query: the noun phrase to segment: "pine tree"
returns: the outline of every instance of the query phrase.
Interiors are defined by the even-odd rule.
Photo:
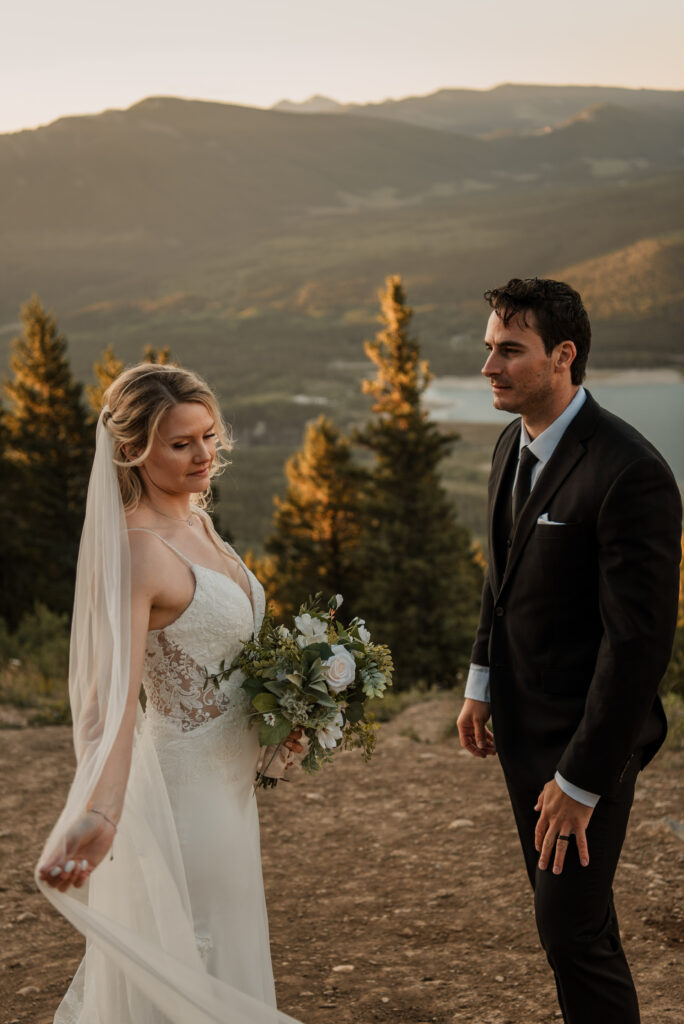
[[[157,348],[151,345],[146,345],[143,350],[143,361],[159,365],[177,365],[172,361],[169,347],[165,346],[161,348]]]
[[[95,421],[98,418],[104,404],[104,394],[110,385],[120,374],[123,370],[124,364],[115,354],[113,346],[111,344],[103,351],[100,363],[96,362],[93,367],[97,383],[93,385],[86,386],[86,393]]]
[[[395,686],[406,687],[420,683],[453,686],[467,662],[477,620],[482,574],[467,529],[460,524],[440,480],[440,465],[457,438],[443,433],[429,418],[420,401],[431,378],[427,362],[421,360],[418,341],[410,334],[411,316],[400,278],[388,277],[381,298],[381,320],[384,326],[373,341],[366,342],[365,351],[377,370],[374,378],[363,382],[363,392],[372,396],[374,417],[356,436],[372,457],[361,507],[361,533],[358,555],[363,578],[360,607],[377,637],[392,648],[396,669]]]
[[[124,362],[117,357],[112,344],[103,351],[100,362],[95,362],[93,368],[96,379],[96,384],[86,386],[86,394],[96,422],[104,403],[104,394],[111,383],[120,375],[124,368]],[[171,361],[170,347],[156,348],[151,345],[146,345],[143,350],[142,361],[158,365],[177,365]]]
[[[82,400],[82,387],[73,378],[67,357],[67,344],[52,316],[46,313],[39,299],[35,296],[22,309],[23,335],[13,341],[10,365],[12,377],[4,383],[9,405],[6,420],[8,435],[8,456],[21,496],[21,504],[17,511],[18,546],[22,552],[22,571],[14,582],[17,617],[32,606],[36,597],[56,612],[71,611],[73,581],[93,441]]]
[[[5,409],[0,405],[0,618],[13,627],[18,622],[15,612],[16,601],[14,587],[21,565],[21,532],[17,528],[21,521],[22,507],[21,492],[7,454],[8,438]]]
[[[259,564],[269,596],[280,616],[291,616],[309,595],[322,591],[326,597],[341,592],[346,600],[345,613],[349,615],[359,588],[353,555],[358,536],[358,490],[361,477],[353,462],[350,444],[327,417],[321,416],[307,427],[302,449],[288,460],[285,468],[288,484],[285,498],[275,498],[273,531],[266,541],[267,558]]]

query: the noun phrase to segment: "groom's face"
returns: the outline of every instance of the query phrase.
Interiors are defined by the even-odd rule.
[[[494,310],[489,318],[485,338],[485,345],[488,355],[481,373],[490,380],[495,408],[523,415],[539,411],[552,401],[554,385],[554,362],[553,353],[547,354],[542,339],[535,329],[533,317],[528,313],[528,327],[517,316],[506,326]]]

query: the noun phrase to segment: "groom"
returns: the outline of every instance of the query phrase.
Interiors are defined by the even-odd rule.
[[[536,922],[554,976],[565,1024],[638,1024],[637,996],[621,944],[611,887],[627,825],[637,775],[662,744],[667,724],[656,689],[668,663],[676,620],[681,531],[681,500],[673,476],[659,452],[631,426],[600,407],[582,386],[591,338],[589,321],[579,294],[561,281],[515,279],[484,294],[492,309],[485,336],[487,359],[482,372],[490,381],[495,408],[520,415],[504,429],[495,447],[489,486],[489,563],[459,731],[462,745],[477,757],[495,753],[494,737],[486,726],[491,713],[500,757],[535,898]]]

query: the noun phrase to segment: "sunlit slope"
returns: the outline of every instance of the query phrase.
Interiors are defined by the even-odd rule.
[[[661,311],[669,307],[678,306],[684,315],[684,231],[669,236],[643,239],[629,246],[560,270],[558,274],[571,283],[580,291],[593,315],[602,319],[618,316],[639,317]]]
[[[644,238],[631,245],[555,271],[556,275],[568,281],[582,293],[591,316],[600,353],[609,353],[609,364],[615,366],[651,366],[671,363],[681,367],[684,350],[684,232],[674,232],[661,237]]]

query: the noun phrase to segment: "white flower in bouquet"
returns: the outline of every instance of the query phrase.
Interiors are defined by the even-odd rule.
[[[289,638],[291,634],[289,629],[284,625],[282,624],[278,626],[278,633],[281,638]]]
[[[326,749],[334,749],[343,736],[342,729],[344,722],[344,718],[341,712],[338,712],[331,723],[319,729],[316,734],[316,738],[321,746]]]
[[[327,638],[328,623],[317,617],[306,613],[295,618],[295,624],[301,635],[297,637],[297,642],[300,648],[304,648],[315,643],[324,643]]]
[[[365,620],[359,619],[357,625],[357,632],[360,639],[362,643],[367,644],[371,641],[371,635],[369,631],[365,626]]]
[[[323,662],[324,676],[330,690],[337,694],[344,690],[353,682],[356,672],[356,665],[354,657],[343,645],[337,644],[331,646],[332,656]]]
[[[269,726],[274,726],[276,722],[276,718],[275,714],[271,713],[264,713],[263,718],[264,722]]]

